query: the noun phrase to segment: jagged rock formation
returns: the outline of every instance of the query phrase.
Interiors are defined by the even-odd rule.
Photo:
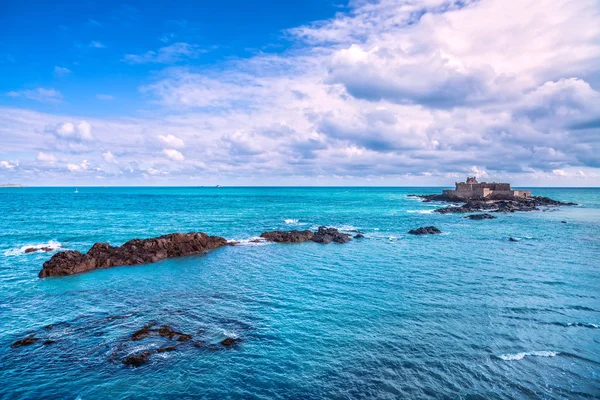
[[[310,230],[300,231],[295,230],[289,231],[284,231],[262,232],[261,237],[269,241],[281,243],[298,243],[308,241],[312,241],[317,243],[326,244],[333,242],[340,243],[345,243],[351,240],[350,235],[339,232],[339,229],[322,226],[315,232],[311,232]]]
[[[156,262],[168,258],[199,254],[228,244],[227,240],[221,237],[208,235],[200,232],[193,232],[188,234],[176,233],[148,239],[134,239],[118,247],[111,246],[107,243],[97,243],[85,254],[75,251],[66,251],[55,254],[51,259],[44,263],[43,267],[39,274],[40,278],[55,276],[66,276],[114,266],[122,266],[137,265]]]
[[[409,234],[417,235],[436,234],[440,234],[441,232],[439,229],[433,226],[429,226],[425,227],[422,227],[408,231]]]

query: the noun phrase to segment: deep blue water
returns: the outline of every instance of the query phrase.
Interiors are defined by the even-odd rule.
[[[600,189],[533,189],[534,193],[581,204],[543,212],[500,214],[496,220],[470,221],[459,215],[439,215],[430,212],[437,206],[406,197],[407,193],[438,193],[440,188],[78,188],[26,188],[0,190],[0,399],[155,399],[206,398],[310,399],[315,398],[596,398],[600,397]],[[113,268],[75,276],[40,280],[36,275],[51,253],[22,253],[24,247],[44,244],[85,251],[97,240],[119,245],[128,240],[176,232],[201,231],[231,239],[249,239],[266,230],[316,228],[319,224],[364,231],[367,238],[344,244],[252,244],[221,248],[207,255],[168,260],[152,265]],[[110,359],[115,349],[119,355],[161,345],[156,338],[120,346],[135,331],[150,321],[171,325],[211,344],[231,335],[242,339],[238,347],[216,351],[183,343],[176,351],[152,355],[148,364],[134,370]],[[57,342],[11,349],[9,345],[31,333]],[[407,236],[408,229],[433,224],[445,233],[426,237]],[[49,331],[44,326],[55,323],[61,323]]]

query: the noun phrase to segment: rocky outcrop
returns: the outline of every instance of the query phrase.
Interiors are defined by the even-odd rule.
[[[416,235],[437,234],[440,234],[441,232],[439,229],[433,226],[428,226],[426,227],[422,227],[412,230],[411,230],[407,233],[411,234]]]
[[[146,350],[130,355],[124,358],[122,361],[126,366],[137,367],[141,366],[147,363],[149,358],[152,353],[153,352],[149,350]]]
[[[434,211],[441,214],[454,213],[468,213],[485,211],[496,212],[513,212],[538,211],[540,206],[544,207],[557,206],[573,206],[577,203],[562,202],[545,197],[535,197],[523,199],[497,200],[470,200],[459,206],[454,206],[437,209]]]
[[[359,233],[355,235],[354,238],[357,239],[361,239],[366,237],[361,233]]]
[[[124,266],[137,265],[156,262],[168,258],[199,254],[228,244],[227,240],[221,237],[208,235],[200,232],[184,233],[176,233],[148,239],[134,239],[118,247],[111,246],[107,243],[97,243],[85,254],[75,251],[65,251],[55,254],[49,261],[45,262],[39,274],[40,278],[55,276],[66,276],[114,266]]]
[[[312,240],[314,242],[324,244],[328,244],[332,242],[339,243],[346,243],[351,240],[350,235],[339,232],[338,229],[322,226],[313,234]]]
[[[312,241],[317,243],[326,244],[333,242],[338,243],[345,243],[351,240],[350,235],[338,231],[338,229],[324,226],[320,226],[316,232],[313,232],[309,230],[300,231],[296,230],[288,231],[281,231],[263,232],[260,236],[269,241],[280,243],[298,243],[308,241]]]
[[[272,242],[283,243],[298,243],[307,241],[312,240],[313,236],[313,232],[307,230],[301,231],[295,230],[290,231],[280,231],[264,232],[259,236],[265,239]]]
[[[29,247],[31,248],[26,248],[24,251],[24,253],[41,252],[50,252],[54,250],[52,247]]]
[[[486,213],[482,214],[475,214],[464,217],[473,220],[495,219],[496,219],[496,217],[490,214]]]

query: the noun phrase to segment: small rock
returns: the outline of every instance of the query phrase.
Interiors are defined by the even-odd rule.
[[[441,232],[439,229],[433,226],[429,226],[425,227],[421,227],[417,229],[411,230],[407,233],[411,234],[416,235],[437,234],[440,234]]]
[[[201,341],[203,340],[194,342],[194,346],[197,347],[203,347],[206,343],[206,341]]]
[[[320,226],[313,236],[312,241],[317,243],[326,244],[333,242],[338,243],[346,243],[350,241],[350,235],[339,232],[339,229],[324,226]]]
[[[138,367],[148,362],[148,358],[153,353],[149,350],[146,350],[139,353],[134,354],[126,357],[122,360],[123,364],[128,365],[126,366]]]
[[[237,338],[227,337],[227,338],[223,340],[219,343],[222,343],[220,344],[226,347],[231,347],[237,345],[240,341],[241,343],[241,339]]]
[[[565,222],[564,220],[560,222],[565,224],[568,222],[566,221]]]
[[[162,347],[157,349],[157,351],[158,353],[169,352],[176,350],[176,347],[174,346],[165,346],[167,347]]]
[[[509,240],[511,242],[518,242],[518,240],[512,237],[510,237]]]
[[[134,333],[131,338],[132,341],[136,341],[141,340],[150,336],[153,331],[151,328],[153,327],[153,323],[145,326],[141,329],[135,332]]]
[[[486,213],[482,214],[479,214],[471,215],[464,217],[472,220],[496,219],[496,217],[490,214]]]
[[[50,339],[46,340],[43,343],[43,345],[48,345],[53,344],[57,341]]]
[[[354,236],[355,239],[361,239],[366,237],[362,234],[360,233]]]
[[[291,231],[283,231],[263,232],[260,237],[272,242],[283,243],[299,243],[311,240],[313,237],[313,233],[308,230],[303,231],[293,230]]]
[[[40,340],[41,339],[37,338],[32,334],[25,338],[17,341],[12,344],[10,348],[15,348],[19,347],[26,346],[33,344]]]

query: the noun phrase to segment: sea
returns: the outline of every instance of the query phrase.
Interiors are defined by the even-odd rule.
[[[441,215],[432,211],[446,204],[422,202],[407,195],[437,193],[443,188],[412,187],[78,187],[0,188],[0,399],[581,399],[600,398],[600,188],[530,188],[535,194],[579,205],[496,215],[497,219],[476,221],[459,214]],[[240,242],[202,255],[165,260],[154,264],[111,268],[68,277],[38,279],[43,263],[60,250],[87,251],[96,241],[119,245],[131,239],[196,230]],[[366,237],[343,244],[279,244],[254,241],[265,230],[317,229],[321,224]],[[132,333],[150,323],[169,326],[194,338],[177,344],[174,351],[154,351],[168,343],[161,336],[131,342]],[[122,364],[122,358],[147,350],[152,351],[147,364],[134,368]],[[408,230],[432,225],[443,231],[438,235],[412,236]],[[32,345],[12,348],[13,343],[30,335],[41,339]],[[226,347],[219,343],[226,338],[236,338],[235,345]],[[52,251],[24,252],[30,248],[50,247]]]

